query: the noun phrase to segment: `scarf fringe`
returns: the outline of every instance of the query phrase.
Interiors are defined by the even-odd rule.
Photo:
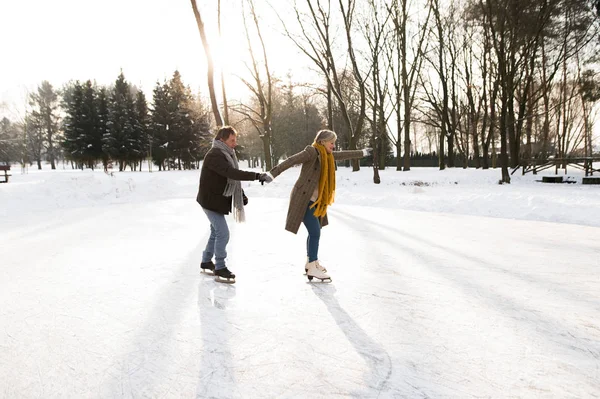
[[[313,143],[312,145],[319,153],[321,162],[319,184],[317,201],[310,207],[315,209],[314,215],[318,217],[322,217],[326,215],[327,207],[334,202],[335,192],[335,163],[333,154],[327,152],[324,146],[318,143]]]
[[[234,180],[227,178],[227,184],[223,193],[223,196],[229,197],[233,197],[232,201],[233,203],[233,216],[235,221],[239,223],[245,222],[245,214],[243,202],[243,195],[240,181]],[[214,140],[212,148],[217,148],[223,152],[229,162],[235,169],[239,169],[238,161],[236,156],[235,151],[219,140]]]

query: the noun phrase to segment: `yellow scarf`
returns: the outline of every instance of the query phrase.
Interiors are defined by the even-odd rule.
[[[318,143],[313,143],[312,146],[317,149],[320,156],[320,175],[318,191],[318,197],[315,203],[312,204],[311,208],[315,208],[314,215],[318,217],[325,216],[327,208],[330,205],[334,202],[335,186],[335,164],[333,154],[327,152],[324,146]]]

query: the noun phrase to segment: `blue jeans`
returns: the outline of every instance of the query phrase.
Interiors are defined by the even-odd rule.
[[[226,248],[230,236],[228,226],[224,215],[204,208],[202,208],[210,222],[210,236],[202,256],[202,263],[211,261],[213,256],[215,256],[215,269],[217,270],[225,268],[225,259],[227,256]]]
[[[310,201],[307,207],[303,220],[304,225],[305,225],[308,232],[307,245],[307,254],[309,262],[312,262],[318,259],[318,253],[321,230],[319,218],[314,215],[315,208],[309,208],[315,202]]]

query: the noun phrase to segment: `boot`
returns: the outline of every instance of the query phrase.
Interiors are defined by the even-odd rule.
[[[214,273],[216,277],[216,281],[217,281],[225,283],[235,283],[235,274],[230,271],[227,267],[224,268],[215,270]]]
[[[210,261],[206,262],[202,262],[200,265],[202,273],[203,272],[214,272],[215,266],[211,259]]]
[[[317,262],[317,269],[324,273],[327,273],[327,269],[319,263],[318,259]],[[308,256],[306,261],[305,268],[305,272],[309,271],[308,270],[308,267],[309,263]]]
[[[314,278],[321,279],[319,280],[323,281],[331,282],[331,277],[327,274],[321,270],[320,270],[318,265],[318,261],[314,261],[307,264],[307,276],[310,282]]]
[[[323,272],[323,273],[327,273],[327,269],[321,264],[319,260],[315,261],[317,262],[317,268]]]

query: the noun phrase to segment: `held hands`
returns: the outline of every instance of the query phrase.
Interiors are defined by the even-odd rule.
[[[268,173],[262,173],[258,174],[258,179],[262,186],[266,182],[267,184],[273,181],[273,177]]]
[[[372,150],[372,148],[366,148],[362,150],[363,152],[363,156],[369,156],[371,154]]]

